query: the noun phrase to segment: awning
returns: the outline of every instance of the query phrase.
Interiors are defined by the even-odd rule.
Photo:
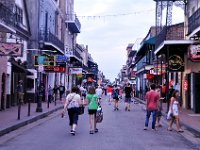
[[[137,62],[144,56],[145,56],[147,50],[151,50],[149,49],[151,48],[146,46],[154,46],[155,44],[156,39],[157,38],[153,37],[149,39],[144,42],[138,51],[136,55],[136,62]],[[153,50],[153,49],[154,48],[150,49]]]
[[[149,71],[153,68],[155,67],[152,65],[147,65],[145,66],[136,72],[136,74],[138,74],[144,71]]]
[[[165,51],[166,53],[166,47],[169,46],[174,46],[178,45],[181,46],[185,46],[183,47],[191,45],[194,41],[190,40],[166,40],[168,41],[164,41],[154,52],[155,55],[158,55],[161,51]]]
[[[28,75],[33,75],[33,73],[28,70],[17,63],[18,62],[13,61],[11,62],[12,66],[12,71],[18,73],[24,73]]]

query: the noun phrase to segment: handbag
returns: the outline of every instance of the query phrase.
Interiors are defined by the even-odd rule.
[[[85,108],[82,104],[80,107],[79,105],[78,111],[78,115],[80,115],[84,114],[84,108]]]
[[[97,109],[96,117],[96,121],[97,123],[101,123],[103,120],[103,114],[102,107],[99,105]]]

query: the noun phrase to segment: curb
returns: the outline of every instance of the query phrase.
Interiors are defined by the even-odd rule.
[[[25,120],[14,125],[12,125],[8,127],[1,129],[0,130],[0,137],[8,133],[18,129],[25,126],[29,124],[37,121],[44,118],[57,111],[63,108],[63,106],[59,106],[61,107],[58,107],[54,109],[43,113],[37,116],[34,116]]]
[[[200,131],[196,129],[193,128],[185,123],[184,123],[180,121],[181,125],[185,127],[186,129],[192,133],[197,137],[200,137]],[[136,97],[133,98],[141,104],[145,104],[146,103],[142,100]],[[166,119],[166,115],[162,115],[165,117]]]

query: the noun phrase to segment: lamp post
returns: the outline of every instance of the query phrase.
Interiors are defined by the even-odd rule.
[[[41,77],[42,75],[40,70],[39,69],[38,67],[38,73],[37,71],[38,75],[38,79],[37,84],[38,82],[37,91],[37,96],[38,94],[37,98],[38,96],[37,101],[37,105],[36,112],[42,112],[43,111],[42,106],[42,100],[44,87],[43,86],[41,83],[41,79],[43,79]],[[39,56],[42,54],[42,50],[44,46],[44,41],[40,40],[39,43],[39,54],[38,52]]]

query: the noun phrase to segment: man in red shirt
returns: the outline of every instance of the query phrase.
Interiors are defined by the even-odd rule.
[[[158,93],[155,91],[156,87],[155,84],[153,84],[151,85],[151,89],[148,93],[147,91],[145,98],[146,102],[146,112],[147,110],[146,117],[145,126],[144,130],[147,130],[148,125],[149,121],[149,119],[152,113],[152,119],[153,117],[152,124],[152,130],[155,130],[156,119],[156,115],[157,111],[159,108],[159,103],[158,103],[160,98]]]

